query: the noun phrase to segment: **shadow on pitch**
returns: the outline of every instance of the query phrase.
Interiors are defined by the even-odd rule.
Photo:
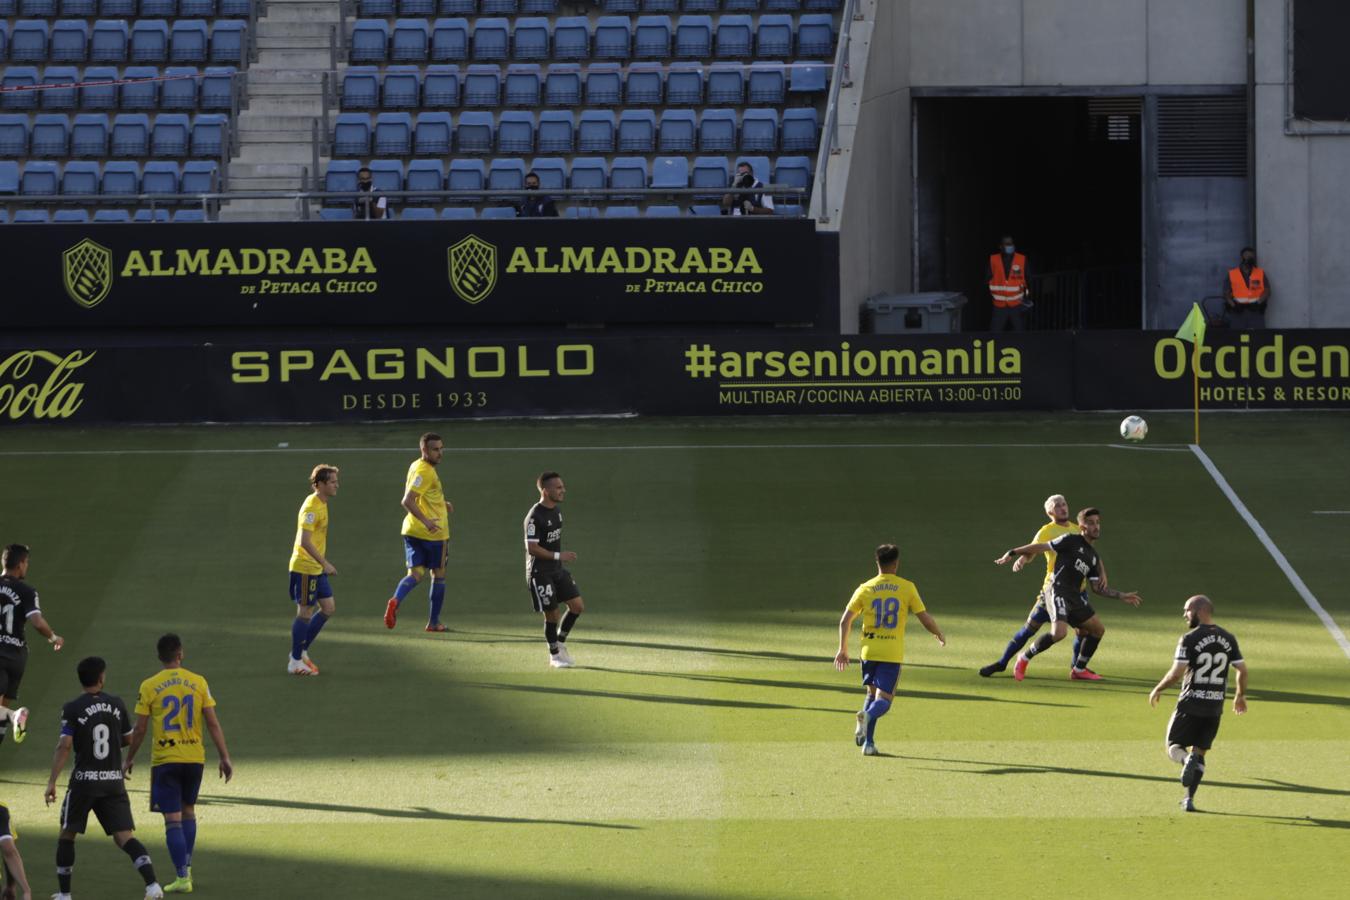
[[[1111,692],[1147,695],[1156,682],[1148,679],[1106,676],[1104,682],[1089,683],[1086,687],[1080,682],[1071,682],[1066,678],[1057,681],[1029,676],[1027,681],[1038,687],[1049,687],[1064,690],[1089,690],[1095,692]],[[1265,689],[1251,689],[1248,694],[1249,702],[1273,702],[1350,707],[1350,698],[1326,695]]]
[[[203,806],[250,806],[285,809],[298,809],[327,812],[373,815],[384,818],[409,819],[496,824],[522,824],[577,827],[619,830],[640,830],[637,826],[573,820],[525,818],[451,813],[424,807],[411,807],[404,809],[391,809],[375,807],[263,798],[242,797],[204,796],[202,802]]]
[[[1245,818],[1254,819],[1282,825],[1297,827],[1322,827],[1342,829],[1350,829],[1350,820],[1325,819],[1310,817],[1281,816],[1262,814],[1225,812],[1201,809],[1195,811],[1202,815]]]
[[[852,712],[847,708],[825,708],[766,702],[642,693],[533,685],[480,682],[461,682],[461,687],[511,691],[534,694],[550,694],[624,700],[661,704],[669,704],[752,710],[785,710],[818,712],[836,714]]]

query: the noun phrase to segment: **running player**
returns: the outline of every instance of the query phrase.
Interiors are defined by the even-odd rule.
[[[564,500],[566,488],[558,472],[549,471],[541,474],[536,481],[541,498],[528,512],[524,521],[527,583],[534,609],[543,614],[545,622],[544,632],[550,655],[550,666],[557,668],[573,667],[574,662],[566,646],[566,641],[579,616],[584,612],[584,601],[571,574],[562,564],[577,560],[577,553],[562,550],[562,513],[558,506]]]
[[[1217,734],[1223,709],[1229,669],[1238,671],[1232,709],[1237,716],[1246,713],[1247,669],[1236,639],[1231,633],[1213,623],[1213,602],[1203,594],[1188,598],[1183,608],[1183,615],[1190,629],[1179,640],[1172,667],[1149,694],[1150,705],[1156,708],[1162,692],[1179,678],[1184,677],[1176,708],[1169,722],[1166,738],[1166,751],[1169,758],[1182,765],[1181,782],[1188,792],[1180,801],[1183,811],[1195,812],[1194,796],[1205,772],[1205,757]]]
[[[339,488],[338,467],[320,463],[311,471],[310,480],[313,491],[305,500],[299,510],[296,536],[289,565],[289,593],[296,606],[296,615],[292,625],[292,647],[288,660],[287,673],[299,675],[318,675],[319,669],[307,651],[335,611],[335,604],[328,578],[338,571],[325,556],[329,521],[328,504]]]
[[[437,469],[443,455],[443,441],[437,433],[425,433],[419,439],[420,457],[409,466],[401,505],[406,512],[402,527],[407,573],[397,586],[394,595],[387,601],[384,619],[387,628],[394,629],[401,603],[430,569],[431,576],[429,621],[424,630],[428,632],[444,632],[449,629],[439,621],[444,599],[444,583],[449,531],[448,518],[453,512],[453,505],[445,499]]]
[[[41,613],[38,592],[24,581],[29,569],[30,547],[17,543],[6,546],[0,553],[0,566],[4,567],[0,580],[0,742],[4,739],[9,723],[13,722],[15,743],[21,743],[26,737],[29,712],[25,707],[10,708],[18,696],[28,657],[28,649],[25,636],[25,626],[30,620],[35,629],[44,636],[57,652],[63,647],[63,638],[55,634]]]
[[[201,726],[204,721],[219,754],[218,773],[228,782],[234,773],[222,729],[215,712],[216,704],[205,679],[183,667],[183,644],[176,634],[164,634],[157,643],[157,655],[164,668],[140,684],[135,710],[137,718],[123,766],[126,777],[130,778],[135,757],[153,720],[150,810],[164,815],[167,846],[176,871],[176,879],[165,887],[165,893],[193,891],[191,866],[196,834],[195,808],[206,760]]]
[[[24,864],[17,846],[17,831],[12,829],[9,809],[0,803],[0,855],[3,859],[4,877],[4,886],[0,896],[4,900],[32,900],[31,889],[27,879]]]
[[[78,664],[77,671],[83,690],[82,695],[64,705],[60,737],[44,797],[48,806],[56,800],[56,783],[72,750],[76,760],[61,808],[61,821],[56,854],[59,891],[52,900],[70,900],[76,837],[86,829],[89,814],[93,812],[108,835],[130,857],[145,883],[146,899],[164,897],[145,846],[134,836],[134,822],[123,778],[122,749],[131,737],[130,717],[121,698],[103,692],[107,664],[99,657],[88,657]]]
[[[1031,647],[1023,651],[1014,668],[1014,678],[1019,681],[1024,679],[1028,664],[1031,659],[1065,637],[1070,626],[1083,630],[1084,636],[1081,647],[1074,661],[1070,676],[1074,680],[1101,680],[1100,676],[1088,669],[1088,664],[1105,632],[1104,626],[1080,590],[1082,580],[1086,577],[1095,594],[1116,598],[1137,607],[1142,600],[1136,593],[1119,591],[1107,586],[1100,557],[1093,546],[1101,534],[1100,510],[1087,508],[1077,514],[1079,533],[1062,535],[1048,542],[1039,542],[1010,549],[994,562],[1000,566],[1016,556],[1033,556],[1038,553],[1053,551],[1056,555],[1051,583],[1046,600],[1052,631],[1041,635]]]
[[[882,544],[874,552],[879,575],[857,587],[839,622],[839,646],[833,662],[837,671],[844,671],[849,663],[848,639],[854,617],[863,615],[861,650],[862,680],[866,693],[864,707],[856,714],[855,744],[862,747],[862,755],[877,756],[874,740],[876,721],[890,709],[904,658],[904,640],[908,616],[911,612],[942,646],[946,646],[945,636],[924,605],[913,582],[898,576],[899,549],[893,544]]]

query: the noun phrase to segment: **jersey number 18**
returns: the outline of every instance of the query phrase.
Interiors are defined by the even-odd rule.
[[[884,600],[877,598],[871,603],[875,616],[875,623],[874,627],[892,629],[898,625],[899,598],[891,597]]]

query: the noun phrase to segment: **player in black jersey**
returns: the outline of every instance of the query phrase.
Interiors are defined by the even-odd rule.
[[[1180,800],[1183,811],[1195,811],[1193,799],[1205,771],[1205,756],[1217,734],[1223,709],[1228,671],[1238,671],[1232,709],[1237,716],[1246,713],[1247,669],[1236,639],[1230,632],[1213,624],[1213,602],[1203,594],[1188,598],[1183,608],[1183,616],[1190,628],[1179,641],[1172,667],[1149,694],[1150,705],[1156,707],[1162,692],[1179,678],[1184,677],[1176,708],[1169,722],[1165,749],[1169,758],[1182,765],[1181,781],[1188,794]]]
[[[1142,600],[1135,592],[1115,590],[1107,585],[1100,558],[1093,545],[1101,534],[1100,510],[1089,507],[1078,512],[1079,534],[1065,534],[1049,542],[1035,543],[1011,549],[994,562],[1001,565],[1019,555],[1028,556],[1050,551],[1057,553],[1046,603],[1052,630],[1040,636],[1032,646],[1023,651],[1014,668],[1015,680],[1023,680],[1030,660],[1065,637],[1070,626],[1081,631],[1083,640],[1069,676],[1074,680],[1100,680],[1100,676],[1088,669],[1088,664],[1106,631],[1092,606],[1080,592],[1081,581],[1086,577],[1095,594],[1118,599],[1137,607]]]
[[[29,712],[25,707],[10,707],[17,698],[26,666],[28,651],[25,634],[25,624],[31,621],[35,629],[45,637],[56,651],[63,647],[63,638],[53,632],[40,611],[38,592],[24,581],[29,568],[30,548],[22,544],[10,544],[0,551],[0,566],[4,567],[0,580],[0,742],[4,737],[11,722],[14,727],[14,739],[17,744],[26,738]]]
[[[540,499],[529,511],[524,522],[526,555],[526,579],[534,609],[543,614],[545,621],[545,635],[549,648],[551,666],[557,668],[571,667],[574,663],[566,647],[567,637],[584,609],[584,603],[574,579],[562,563],[576,561],[576,553],[562,550],[562,512],[557,506],[563,502],[566,490],[560,474],[550,471],[541,474],[537,480]],[[568,609],[566,614],[561,613],[564,606]]]
[[[63,706],[61,732],[44,798],[48,806],[56,800],[56,783],[73,749],[75,761],[61,809],[61,830],[57,841],[56,864],[60,891],[52,900],[70,900],[76,836],[85,832],[89,814],[93,812],[108,835],[130,858],[145,882],[145,898],[164,898],[146,848],[134,835],[134,822],[123,778],[121,749],[129,742],[134,725],[121,698],[104,692],[106,662],[99,657],[90,657],[80,661],[77,670],[84,693]]]

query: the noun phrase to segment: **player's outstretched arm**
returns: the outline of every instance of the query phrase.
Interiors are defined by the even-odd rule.
[[[124,778],[131,778],[135,757],[142,744],[148,729],[149,715],[139,715],[130,738],[124,758],[123,767]]]
[[[29,621],[37,631],[45,637],[52,646],[54,651],[60,651],[64,645],[64,639],[59,635],[55,633],[40,612],[36,612],[29,617]]]
[[[204,716],[208,729],[219,755],[219,774],[227,783],[231,780],[233,772],[233,766],[226,746],[224,734],[214,708],[207,708],[204,712]]]
[[[1000,565],[1005,564],[1016,556],[1034,556],[1040,553],[1046,552],[1052,549],[1048,543],[1042,542],[1015,547],[1007,551],[1000,557],[994,560],[995,564]]]
[[[1141,597],[1133,591],[1122,591],[1112,588],[1105,584],[1099,579],[1090,579],[1090,583],[1094,592],[1100,596],[1121,600],[1133,606],[1138,607],[1142,601]]]
[[[1187,668],[1187,663],[1183,661],[1175,661],[1172,667],[1153,689],[1149,696],[1149,702],[1151,706],[1156,707],[1163,691],[1184,675]]]
[[[69,757],[73,744],[72,736],[64,733],[60,738],[54,754],[49,779],[44,795],[45,804],[49,805],[56,801],[56,783]]]
[[[31,889],[27,879],[22,859],[14,840],[12,839],[0,841],[0,853],[3,857],[5,868],[11,880],[10,886],[17,888],[23,900],[31,900]]]
[[[933,617],[927,611],[916,614],[916,617],[926,630],[933,635],[940,645],[945,647],[946,643],[945,636]]]
[[[856,615],[854,611],[846,608],[839,622],[839,640],[838,649],[834,659],[834,665],[837,671],[844,671],[847,667],[849,662],[848,647],[848,636],[851,629],[851,625]]]
[[[1237,671],[1235,693],[1233,701],[1233,709],[1235,714],[1240,715],[1244,714],[1247,710],[1246,692],[1248,677],[1247,668],[1244,661],[1233,664],[1233,668]]]

